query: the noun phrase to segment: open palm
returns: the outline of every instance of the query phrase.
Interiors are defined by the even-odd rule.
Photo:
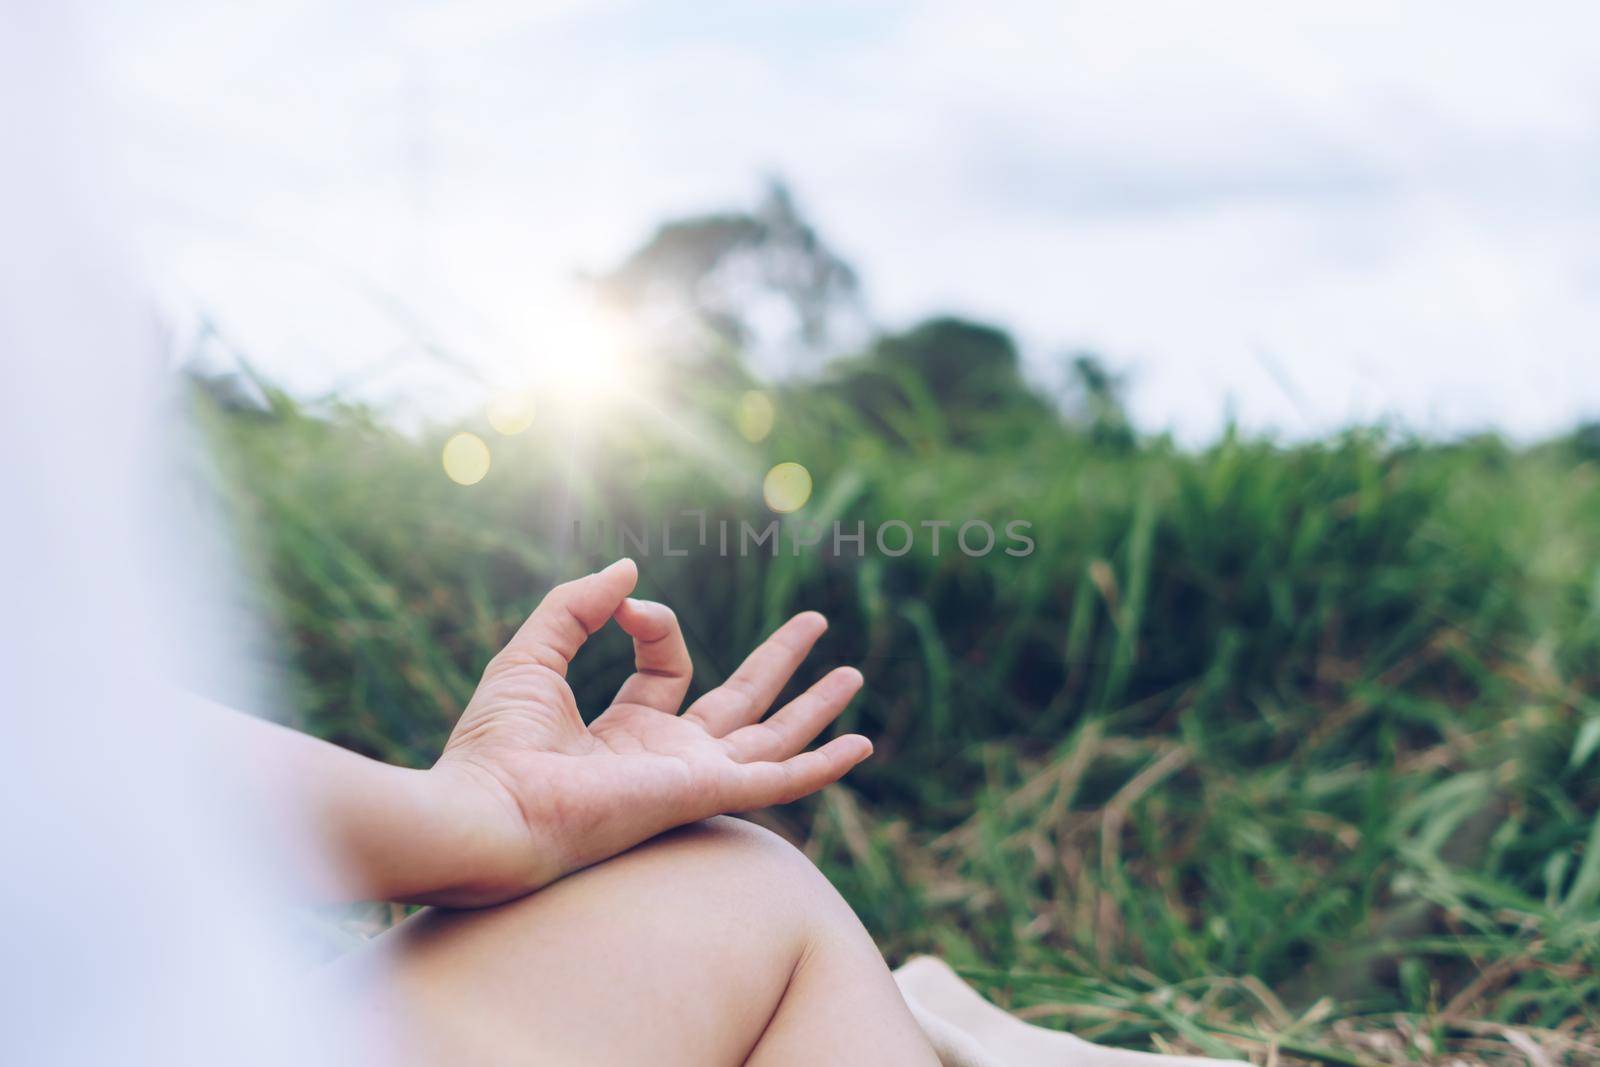
[[[691,682],[692,664],[675,616],[665,605],[627,598],[638,578],[633,561],[625,560],[553,590],[491,663],[434,769],[474,779],[497,796],[515,828],[506,838],[510,873],[490,895],[513,896],[624,850],[671,827],[722,813],[748,810],[798,799],[838,779],[871,752],[871,742],[859,735],[846,735],[808,752],[805,747],[840,713],[861,685],[861,674],[849,666],[836,669],[769,717],[765,714],[827,626],[823,617],[811,611],[791,618],[751,654],[729,679],[678,714]],[[565,675],[583,641],[612,618],[635,640],[635,669],[607,710],[585,726]]]

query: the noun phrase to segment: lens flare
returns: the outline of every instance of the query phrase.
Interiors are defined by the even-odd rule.
[[[454,434],[445,444],[442,455],[442,463],[447,476],[453,481],[461,485],[468,486],[476,484],[486,476],[490,465],[490,452],[486,443],[477,435],[467,432]]]
[[[749,442],[758,443],[766,439],[772,431],[775,420],[775,407],[767,393],[758,390],[746,391],[740,398],[734,417],[739,433]]]
[[[531,302],[519,307],[497,325],[502,341],[496,366],[490,368],[493,380],[526,397],[526,407],[513,394],[492,402],[491,423],[499,433],[519,433],[536,423],[538,432],[558,433],[562,429],[589,428],[595,418],[650,399],[653,371],[644,334],[632,313],[609,303],[582,285],[558,299]],[[508,432],[495,422],[503,410],[507,425],[520,427]]]
[[[812,494],[813,482],[809,471],[802,465],[796,462],[783,462],[774,466],[767,474],[763,483],[763,497],[768,507],[775,512],[786,513],[795,511],[804,506]]]
[[[488,402],[486,413],[488,422],[495,431],[505,436],[512,436],[523,432],[530,427],[534,419],[532,395],[524,390],[509,390],[495,393]]]
[[[550,340],[536,378],[542,401],[555,404],[560,412],[590,416],[613,406],[627,396],[641,390],[645,369],[640,359],[638,339],[623,316],[592,305],[573,310],[548,324]]]

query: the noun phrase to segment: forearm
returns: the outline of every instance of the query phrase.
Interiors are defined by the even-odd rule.
[[[384,765],[294,732],[215,707],[195,707],[196,735],[207,741],[198,770],[221,768],[213,793],[236,796],[254,831],[289,857],[302,891],[329,899],[381,899],[472,906],[508,901],[687,821],[796,800],[835,781],[872,752],[868,739],[851,734],[809,747],[862,686],[861,672],[840,666],[768,717],[768,710],[827,626],[821,615],[804,611],[777,629],[727,680],[679,713],[691,680],[692,662],[675,617],[666,606],[630,598],[638,573],[632,561],[624,560],[552,590],[488,667],[435,766],[424,772]],[[610,707],[587,723],[565,678],[565,668],[587,637],[612,620],[634,640],[635,669]]]
[[[505,863],[506,843],[490,839],[505,822],[482,809],[483,791],[462,789],[443,775],[384,764],[298,732],[215,705],[196,706],[197,734],[205,743],[200,757],[226,769],[225,782],[247,825],[279,841],[291,867],[294,890],[318,900],[379,900],[455,904],[474,903],[484,877],[504,878],[492,865]]]

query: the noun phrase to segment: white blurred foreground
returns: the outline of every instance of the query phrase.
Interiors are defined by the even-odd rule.
[[[161,368],[154,321],[120,258],[118,213],[98,144],[79,33],[57,6],[11,2],[0,16],[0,111],[8,143],[8,165],[0,171],[0,366],[0,439],[6,472],[0,550],[7,609],[0,618],[0,698],[6,739],[0,753],[0,1028],[8,1064],[236,1064],[314,1062],[300,1045],[314,1030],[302,1010],[291,1005],[291,943],[263,917],[288,914],[274,898],[272,872],[285,866],[233,817],[225,783],[206,780],[206,761],[166,680],[185,663],[227,667],[227,632],[210,648],[183,632],[178,581],[199,582],[187,538],[159,504]],[[163,573],[161,558],[184,561],[187,575]]]

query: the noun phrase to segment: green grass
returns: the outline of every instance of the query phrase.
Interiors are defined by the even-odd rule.
[[[803,461],[816,478],[806,518],[869,528],[889,518],[1031,520],[1037,550],[1028,556],[642,557],[642,594],[670,602],[682,617],[703,686],[716,684],[758,638],[788,612],[819,607],[831,616],[815,668],[843,659],[860,665],[869,685],[843,725],[871,733],[878,757],[822,798],[761,816],[802,845],[849,898],[890,958],[935,951],[999,1003],[1104,1043],[1249,1057],[1261,1063],[1600,1063],[1600,468],[1575,439],[1519,451],[1489,438],[1453,445],[1419,444],[1375,429],[1289,448],[1232,434],[1199,453],[1163,441],[1106,440],[1033,408],[957,422],[912,385],[863,411],[836,387],[795,385],[779,394],[774,436],[753,447],[730,432],[735,390],[710,381],[670,399],[671,420],[641,414],[581,441],[553,420],[511,440],[481,426],[443,427],[407,436],[356,408],[310,412],[277,395],[270,413],[229,410],[200,397],[217,456],[213,474],[250,544],[263,600],[256,608],[279,621],[290,692],[303,725],[338,742],[399,763],[424,764],[437,752],[481,666],[551,583],[604,559],[597,546],[568,544],[571,519],[658,519],[692,507],[718,518],[765,523],[760,474],[779,459]],[[457,428],[480,431],[495,450],[484,482],[466,489],[444,478],[439,447]],[[574,685],[585,708],[599,708],[629,652],[615,636],[603,637],[578,665]]]

